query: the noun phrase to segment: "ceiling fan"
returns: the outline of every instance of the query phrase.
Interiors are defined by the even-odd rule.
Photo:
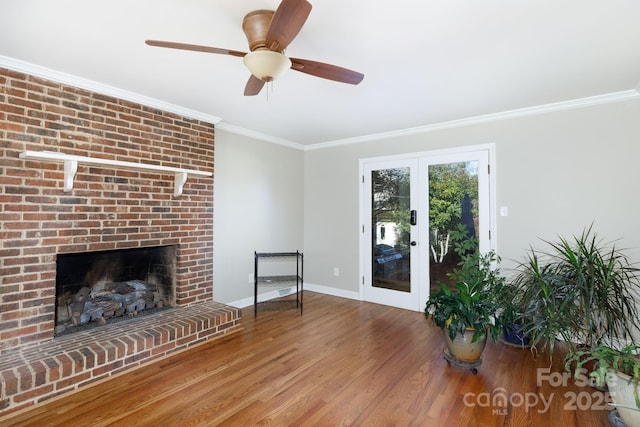
[[[284,55],[284,51],[296,36],[308,18],[312,5],[305,0],[282,0],[275,12],[270,10],[258,10],[250,12],[244,17],[242,26],[249,43],[249,53],[227,49],[157,40],[146,40],[146,45],[177,49],[229,55],[243,58],[244,63],[252,73],[245,87],[244,96],[250,96],[258,94],[266,82],[271,81],[281,76],[288,68],[314,76],[345,83],[357,85],[365,78],[363,74],[344,68],[320,62],[296,58],[290,58]]]

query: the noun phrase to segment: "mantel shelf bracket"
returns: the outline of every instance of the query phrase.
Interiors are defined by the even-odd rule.
[[[78,160],[64,160],[64,179],[63,192],[70,192],[73,188],[74,181],[78,168]]]
[[[175,174],[174,185],[174,196],[178,196],[182,194],[184,185],[187,181],[188,175],[186,172],[176,172]]]
[[[74,181],[78,168],[79,164],[94,165],[103,165],[129,169],[173,173],[175,177],[174,180],[174,196],[178,196],[182,195],[184,186],[187,180],[189,175],[206,176],[212,176],[212,172],[205,172],[197,170],[177,168],[171,167],[106,159],[72,155],[58,152],[42,151],[33,151],[25,150],[19,154],[19,158],[52,161],[60,161],[64,162],[64,173],[63,192],[70,192],[73,188]]]

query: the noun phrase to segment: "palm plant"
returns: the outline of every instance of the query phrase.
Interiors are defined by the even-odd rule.
[[[640,280],[639,271],[624,253],[612,243],[606,243],[599,239],[590,226],[583,231],[581,235],[568,239],[561,237],[555,242],[544,241],[550,246],[550,251],[539,253],[531,249],[526,262],[519,265],[519,273],[513,283],[523,291],[525,330],[531,337],[533,346],[543,343],[548,343],[552,357],[555,342],[559,337],[575,350],[576,343],[592,349],[603,343],[613,346],[631,337],[634,330],[640,330],[640,322],[636,305],[640,291]]]
[[[638,270],[624,253],[612,244],[602,242],[592,230],[591,226],[584,230],[581,236],[574,238],[573,242],[561,237],[558,243],[551,244],[557,255],[558,271],[566,282],[572,286],[577,295],[578,315],[575,332],[581,343],[593,348],[602,342],[611,346],[619,344],[620,340],[631,339],[633,329],[640,329],[637,306],[640,287]]]
[[[522,332],[530,338],[530,344],[532,348],[537,348],[542,344],[548,344],[551,358],[558,338],[570,343],[573,337],[572,332],[575,328],[575,323],[578,316],[578,307],[575,302],[576,296],[573,288],[564,281],[558,273],[555,265],[551,263],[541,263],[539,255],[532,249],[527,258],[526,262],[521,263],[518,268],[520,272],[511,284],[522,292]]]

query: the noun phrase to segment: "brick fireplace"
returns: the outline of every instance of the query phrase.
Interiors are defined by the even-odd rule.
[[[102,251],[95,251],[83,253],[61,254],[57,255],[56,288],[55,335],[58,336],[112,323],[132,317],[155,313],[160,310],[174,306],[175,274],[177,268],[176,245],[171,245]]]
[[[181,195],[174,196],[174,175],[158,171],[115,168],[103,165],[79,165],[70,191],[64,192],[64,163],[20,158],[23,151],[51,151],[73,155],[202,171],[213,172],[214,148],[214,128],[212,124],[6,69],[0,68],[0,386],[0,413],[35,402],[211,337],[239,329],[239,313],[235,309],[213,302],[213,177],[189,176]],[[125,328],[115,329],[108,325],[75,339],[76,355],[69,354],[70,339],[54,337],[56,302],[56,261],[62,255],[171,245],[176,247],[177,267],[175,273],[174,308],[162,312],[162,321],[135,319]],[[49,351],[50,360],[39,360],[37,354]]]

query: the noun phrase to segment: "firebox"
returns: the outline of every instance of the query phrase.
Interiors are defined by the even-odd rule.
[[[96,252],[61,254],[57,255],[56,286],[56,335],[64,334],[147,313],[151,311],[169,307],[175,304],[175,295],[177,260],[177,247],[173,245]]]

